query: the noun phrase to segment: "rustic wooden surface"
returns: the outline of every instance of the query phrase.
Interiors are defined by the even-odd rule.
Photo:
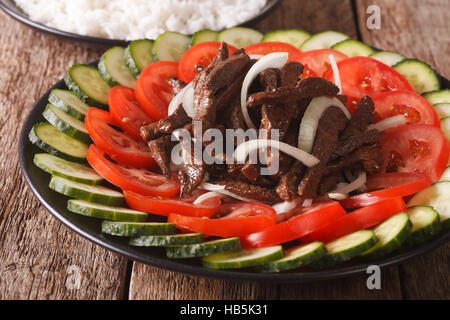
[[[4,13],[0,13],[0,138],[0,277],[0,299],[331,299],[335,298],[352,299],[358,298],[365,299],[446,299],[450,298],[450,244],[397,267],[382,269],[382,290],[367,290],[365,276],[324,282],[301,284],[274,284],[217,280],[183,275],[132,262],[99,247],[75,234],[52,217],[35,198],[22,177],[18,163],[17,144],[20,127],[32,105],[51,85],[63,76],[67,67],[76,62],[83,63],[98,58],[105,48],[99,45],[73,42],[38,32],[18,23]],[[447,59],[450,53],[450,38],[448,26],[450,3],[445,0],[396,0],[374,1],[324,0],[320,1],[284,0],[281,6],[268,17],[253,26],[266,30],[298,27],[314,32],[330,29],[344,32],[355,38],[360,38],[371,45],[401,52],[408,56],[423,59],[445,76],[450,78],[450,68]],[[381,30],[367,30],[366,25],[366,7],[371,4],[379,4],[382,17]],[[82,273],[79,289],[70,286],[73,265]]]

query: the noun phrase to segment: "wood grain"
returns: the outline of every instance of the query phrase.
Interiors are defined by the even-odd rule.
[[[448,23],[450,18],[449,8],[449,2],[437,0],[410,0],[406,1],[390,0],[377,1],[369,0],[357,0],[357,9],[362,40],[369,44],[379,48],[397,51],[411,58],[416,58],[424,61],[430,65],[438,72],[446,78],[450,78],[450,65],[447,60],[450,55],[450,36]],[[410,299],[450,299],[450,243],[434,252],[410,261],[400,266],[399,271],[404,297]],[[366,25],[366,6],[375,4],[381,8],[381,30],[369,30]]]
[[[38,98],[53,84],[63,76],[68,66],[76,62],[86,62],[98,58],[105,48],[60,39],[35,31],[18,23],[1,12],[0,19],[0,87],[0,184],[0,299],[118,299],[124,297],[126,269],[126,260],[82,238],[60,223],[47,212],[30,191],[23,178],[18,164],[18,137],[21,126],[28,112]],[[79,267],[81,278],[79,289],[71,289],[66,286],[72,275],[70,266]]]

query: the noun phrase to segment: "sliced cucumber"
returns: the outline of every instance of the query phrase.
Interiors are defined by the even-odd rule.
[[[203,266],[212,269],[232,269],[248,267],[252,267],[268,263],[275,260],[281,259],[283,256],[283,251],[282,246],[276,246],[254,249],[246,249],[239,252],[218,253],[209,256],[202,259]]]
[[[441,128],[442,132],[445,134],[448,139],[450,139],[450,117],[447,117],[440,120]]]
[[[442,119],[448,117],[450,117],[450,103],[437,103],[439,104],[434,104],[433,107],[435,109],[437,113],[441,120]]]
[[[124,59],[125,49],[121,47],[117,46],[109,49],[103,54],[99,61],[98,66],[101,75],[106,82],[111,86],[121,85],[126,86],[130,88],[134,88],[136,80],[135,76],[131,72],[128,68],[126,64]]]
[[[197,32],[192,36],[191,45],[192,46],[193,46],[199,43],[213,41],[217,41],[218,35],[219,34],[218,32],[206,29]]]
[[[135,238],[131,238],[129,244],[133,246],[151,247],[173,245],[185,245],[190,244],[199,243],[203,242],[204,238],[203,233],[185,233],[187,234],[164,235],[160,235],[140,236]]]
[[[184,53],[187,49],[190,43],[190,38],[187,36],[180,33],[176,32],[167,31],[157,37],[153,46],[152,51],[154,61],[162,60],[167,61],[173,61],[178,62],[181,58]]]
[[[227,252],[235,252],[241,250],[241,246],[240,242],[239,237],[232,237],[234,238],[229,238],[209,241],[201,243],[194,244],[180,245],[170,245],[166,247],[167,257],[172,258],[185,258],[200,257],[207,256],[213,254]]]
[[[59,130],[69,136],[79,140],[86,143],[91,143],[91,139],[85,127],[84,122],[77,119],[66,113],[60,109],[49,103],[42,114],[45,119]]]
[[[373,230],[379,241],[371,248],[362,254],[363,259],[372,260],[379,259],[400,248],[409,236],[412,228],[412,224],[409,218],[409,215],[403,212],[395,215],[389,218],[375,228]]]
[[[311,264],[312,269],[319,269],[337,264],[348,260],[354,257],[361,255],[376,244],[378,240],[373,230],[359,230],[328,243],[325,246],[328,253],[321,259]]]
[[[299,48],[307,39],[311,37],[311,34],[303,30],[299,29],[286,29],[284,30],[278,30],[267,32],[263,37],[261,41],[264,42],[283,42],[291,44],[296,47]]]
[[[440,103],[450,103],[450,89],[442,89],[444,90],[439,90],[425,93],[423,96],[430,104],[434,105]]]
[[[89,146],[84,143],[65,134],[49,123],[47,122],[42,122],[34,125],[29,134],[29,138],[31,142],[43,150],[51,154],[70,160],[81,162],[85,162],[86,154]]]
[[[86,216],[102,219],[105,219],[117,221],[135,221],[137,222],[146,221],[148,217],[148,213],[133,210],[128,208],[120,207],[115,207],[91,202],[82,200],[69,199],[67,205],[69,211]]]
[[[101,186],[97,186],[89,185],[70,180],[57,176],[52,176],[51,180],[49,185],[50,189],[65,195],[71,197],[81,200],[85,200],[91,202],[99,204],[115,206],[121,206],[124,202],[124,198],[123,194],[117,191]]]
[[[108,103],[108,95],[110,87],[103,79],[98,69],[92,66],[80,64],[76,64],[69,68],[64,79],[66,86],[79,98],[89,105],[98,106],[106,106]]]
[[[137,78],[143,69],[149,65],[153,62],[152,49],[154,41],[147,39],[139,39],[131,42],[125,50],[124,55],[125,62],[128,68],[133,75]]]
[[[436,210],[429,206],[416,206],[408,208],[407,212],[409,215],[412,222],[412,229],[410,238],[408,242],[413,245],[421,244],[427,241],[439,232],[440,223],[439,214]]]
[[[50,103],[77,119],[83,121],[88,111],[89,106],[82,101],[72,92],[68,90],[56,89],[52,90],[48,99]]]
[[[450,183],[450,166],[446,168],[443,174],[440,179],[440,181],[449,181]]]
[[[96,185],[100,184],[104,179],[99,175],[95,171],[89,167],[81,164],[69,161],[63,159],[47,153],[40,153],[34,155],[34,163],[36,166],[53,175],[60,176],[67,179],[87,184]]]
[[[355,40],[351,39],[347,39],[345,40],[340,42],[332,46],[331,48],[335,50],[339,51],[343,53],[349,57],[359,56],[363,56],[367,57],[372,54],[376,51],[370,47],[366,44],[362,42]]]
[[[330,48],[334,45],[349,38],[349,36],[338,32],[332,31],[324,31],[313,35],[302,44],[300,48],[301,51],[308,51],[313,50]]]
[[[439,90],[440,86],[439,80],[434,70],[428,65],[422,61],[417,60],[413,59],[405,59],[393,66],[393,68],[401,74],[408,80],[415,90],[416,92],[420,94],[431,91]]]
[[[132,237],[150,235],[167,235],[174,234],[176,230],[175,224],[171,223],[165,223],[143,222],[135,222],[113,221],[104,220],[102,223],[102,232],[108,234],[118,236]]]
[[[379,61],[391,67],[395,65],[406,58],[405,56],[399,53],[391,51],[380,51],[374,53],[368,56]]]
[[[442,181],[436,183],[417,193],[410,199],[408,203],[408,207],[421,205],[433,207],[439,214],[440,221],[445,224],[445,227],[450,226],[450,181]]]
[[[297,247],[285,251],[283,258],[258,266],[255,270],[262,272],[278,272],[287,270],[296,269],[300,267],[305,266],[323,257],[327,252],[326,248],[322,242],[316,242],[318,241],[307,244],[301,245]]]
[[[238,48],[242,48],[255,43],[261,42],[264,35],[260,32],[250,28],[240,27],[235,27],[233,28],[227,29],[219,33],[218,37],[218,41],[223,41]]]

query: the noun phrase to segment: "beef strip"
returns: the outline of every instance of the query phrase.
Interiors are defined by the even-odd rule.
[[[174,96],[178,94],[178,93],[188,84],[183,81],[175,78],[173,78],[169,80],[169,84],[172,88],[173,90],[173,94]]]
[[[175,130],[182,127],[190,122],[191,120],[188,116],[184,110],[183,106],[180,104],[173,114],[156,122],[150,124],[146,126],[142,126],[140,130],[141,136],[145,141],[153,140],[167,134],[171,134]]]
[[[220,181],[215,181],[214,184],[224,185],[226,190],[231,192],[236,195],[258,201],[267,202],[274,202],[279,201],[279,197],[274,190],[256,185],[249,184],[244,182],[231,180],[222,180]]]
[[[280,198],[286,201],[290,201],[298,197],[297,192],[297,188],[301,177],[304,171],[304,165],[296,160],[292,166],[289,171],[282,175],[277,186],[276,191]]]
[[[327,192],[331,191],[333,187],[337,185],[338,181],[338,174],[336,174],[332,173],[322,178],[318,187],[317,192],[318,196],[322,196],[326,194]]]
[[[280,82],[281,80],[280,86],[282,87],[295,88],[298,83],[301,74],[302,74],[304,67],[301,63],[288,61],[280,70]]]
[[[230,103],[230,107],[226,109],[225,118],[225,124],[227,128],[230,128],[235,130],[240,129],[245,130],[245,124],[243,116],[241,107],[241,103],[239,95],[237,95]]]
[[[150,141],[148,144],[152,156],[160,168],[162,172],[165,177],[170,178],[171,176],[170,165],[170,161],[171,151],[174,144],[171,140],[170,135],[166,135]]]
[[[337,162],[334,162],[327,165],[326,172],[331,173],[337,173],[345,169],[353,166],[357,164],[361,164],[364,171],[368,174],[374,174],[379,172],[383,163],[383,159],[379,147],[375,145],[370,146],[365,146],[358,149]]]
[[[268,68],[261,72],[258,76],[259,81],[263,90],[274,91],[278,86],[279,81],[280,83],[280,69],[276,68]]]
[[[303,199],[314,199],[317,194],[317,189],[322,177],[326,173],[327,164],[337,146],[339,134],[345,129],[347,123],[347,119],[342,110],[336,107],[332,106],[325,111],[320,119],[316,135],[312,152],[313,155],[321,161],[316,165],[307,169],[298,187],[298,195]]]
[[[205,165],[203,162],[200,164],[186,164],[182,170],[178,171],[178,177],[181,184],[180,193],[181,197],[189,197],[194,190],[201,184],[204,178],[205,172]]]
[[[371,145],[375,144],[379,141],[380,133],[377,129],[373,129],[366,132],[356,134],[345,140],[340,140],[338,146],[335,151],[331,159],[332,160],[342,157],[351,153],[361,147],[367,145]]]
[[[295,88],[281,87],[277,88],[275,91],[269,92],[260,92],[250,95],[247,101],[247,106],[250,108],[266,104],[285,104],[294,103],[300,101],[301,99],[322,96],[336,96],[339,91],[339,88],[331,82],[323,78],[315,77],[310,77],[299,82]]]

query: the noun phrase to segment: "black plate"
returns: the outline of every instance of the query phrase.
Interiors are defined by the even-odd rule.
[[[34,153],[44,152],[29,142],[28,134],[35,123],[46,120],[41,116],[46,105],[50,91],[57,88],[66,89],[64,81],[60,80],[38,100],[30,112],[23,125],[20,136],[19,145],[19,157],[22,170],[27,182],[40,201],[55,217],[82,236],[110,250],[118,253],[128,258],[150,265],[168,270],[189,274],[208,277],[245,280],[284,282],[301,282],[332,279],[365,273],[368,266],[374,264],[383,267],[398,264],[416,256],[424,254],[450,241],[450,231],[442,234],[431,241],[417,248],[401,251],[383,260],[368,264],[355,261],[329,270],[298,272],[291,272],[276,274],[265,274],[252,272],[251,270],[231,271],[215,270],[203,268],[198,259],[188,260],[171,260],[166,258],[164,249],[157,248],[142,248],[129,246],[126,240],[118,237],[109,236],[101,233],[100,220],[69,212],[66,207],[69,198],[53,191],[48,186],[51,176],[33,164]],[[441,77],[442,88],[450,88],[450,81]],[[91,65],[96,65],[98,61],[94,61]]]
[[[4,10],[8,14],[19,21],[29,26],[54,35],[72,39],[97,43],[100,43],[112,46],[118,45],[121,46],[125,46],[130,42],[125,40],[113,39],[98,37],[86,36],[57,29],[36,22],[29,19],[27,15],[17,6],[13,0],[0,0],[0,8]],[[281,0],[268,0],[267,3],[257,15],[239,25],[240,26],[246,26],[256,22],[268,15],[272,9],[281,3]]]

